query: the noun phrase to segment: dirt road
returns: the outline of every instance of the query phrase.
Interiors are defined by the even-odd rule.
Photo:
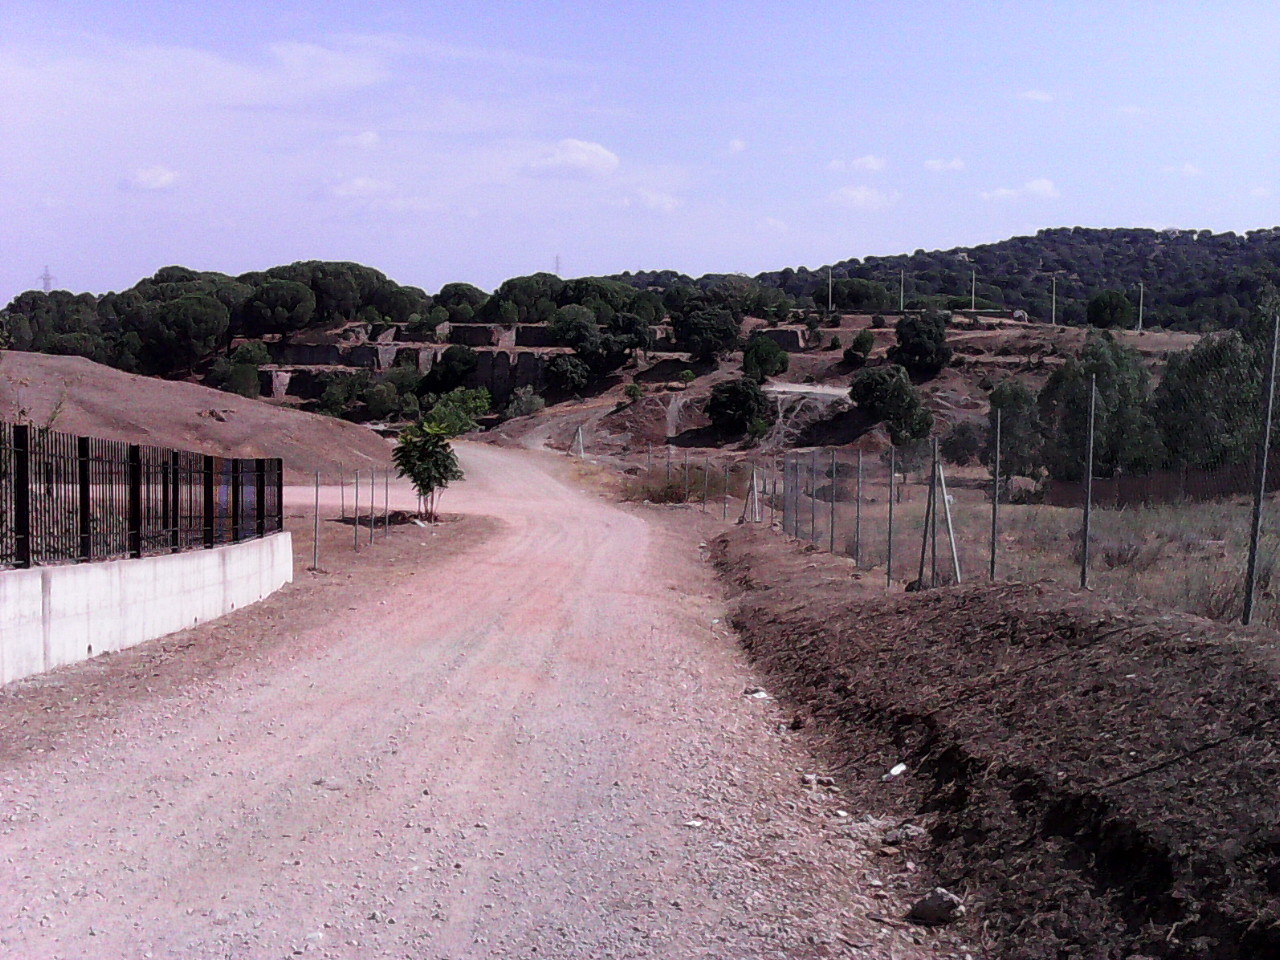
[[[333,957],[494,958],[944,956],[931,935],[866,917],[901,911],[872,882],[892,868],[874,852],[884,824],[843,808],[838,794],[800,782],[813,762],[775,702],[742,696],[754,679],[725,628],[711,573],[690,530],[697,514],[621,509],[566,482],[562,461],[547,456],[464,444],[468,480],[446,495],[445,511],[494,519],[460,521],[470,533],[443,550],[419,527],[402,528],[357,558],[334,554],[327,576],[299,572],[299,583],[261,605],[155,645],[5,688],[0,699],[0,728],[10,745],[0,756],[0,957],[188,958]],[[218,654],[219,644],[234,644],[244,655]]]

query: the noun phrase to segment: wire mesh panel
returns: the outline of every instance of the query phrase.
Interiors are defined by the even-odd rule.
[[[65,434],[24,425],[0,424],[0,567],[106,560],[146,556],[249,539],[282,529],[282,462],[278,459],[222,459],[189,452]]]

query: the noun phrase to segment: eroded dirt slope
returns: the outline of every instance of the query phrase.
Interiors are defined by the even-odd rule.
[[[756,663],[786,694],[784,702],[811,715],[825,754],[852,795],[873,798],[930,824],[929,860],[935,879],[968,900],[972,935],[985,931],[992,954],[1012,958],[1252,958],[1280,956],[1280,813],[1275,790],[1280,778],[1280,664],[1274,634],[1236,630],[1196,618],[1129,611],[1044,584],[986,584],[891,596],[857,579],[849,561],[806,552],[765,530],[742,530],[716,542],[720,572],[740,593],[735,620]],[[883,772],[900,762],[908,772],[885,783]]]

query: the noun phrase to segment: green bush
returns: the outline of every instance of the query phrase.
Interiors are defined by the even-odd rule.
[[[789,368],[789,353],[768,336],[756,335],[751,338],[744,350],[742,370],[745,377],[758,383],[784,372]]]
[[[953,352],[946,341],[946,323],[942,313],[935,311],[928,311],[919,315],[908,314],[900,318],[896,326],[897,344],[888,351],[888,360],[906,369],[910,374],[925,377],[935,376],[946,366]]]
[[[745,377],[741,379],[718,383],[712,389],[706,412],[714,427],[721,433],[727,435],[741,434],[758,421],[764,422],[766,428],[773,419],[773,406],[769,398],[755,381]]]
[[[537,394],[532,386],[523,386],[516,389],[505,411],[505,417],[510,418],[533,415],[545,408],[545,400]]]
[[[850,397],[872,420],[884,422],[894,444],[900,445],[927,437],[933,428],[933,415],[924,405],[908,377],[905,369],[897,365],[884,365],[866,369],[855,376],[851,384]]]

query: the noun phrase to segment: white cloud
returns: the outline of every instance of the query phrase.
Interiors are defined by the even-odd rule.
[[[544,148],[539,156],[525,165],[526,172],[537,174],[568,175],[586,175],[594,177],[604,177],[616,171],[620,164],[619,156],[598,143],[573,139],[563,139],[554,145]]]
[[[746,149],[747,145],[746,141],[739,138],[735,138],[729,141],[728,147],[729,153],[741,153]]]
[[[679,200],[672,195],[658,191],[641,188],[637,192],[640,202],[649,209],[665,213],[670,213],[679,207]]]
[[[1051,102],[1055,99],[1053,95],[1043,90],[1033,88],[1023,92],[1018,96],[1022,99],[1033,102],[1046,103]]]
[[[139,189],[154,191],[160,191],[170,189],[177,181],[179,177],[178,172],[161,165],[155,165],[137,170],[131,179],[130,184]]]
[[[868,154],[849,161],[836,159],[829,162],[828,169],[837,172],[861,171],[870,172],[882,171],[887,165],[887,160],[879,156]]]
[[[891,205],[897,201],[898,197],[896,193],[882,191],[872,187],[857,185],[851,185],[833,192],[828,199],[840,206],[852,209],[867,210],[881,209]]]
[[[1171,165],[1163,168],[1163,172],[1170,174],[1175,174],[1187,177],[1192,177],[1199,176],[1202,172],[1201,168],[1195,164],[1190,162],[1186,162],[1179,165]]]
[[[1266,186],[1255,186],[1250,192],[1251,197],[1258,199],[1268,199],[1272,196],[1273,192],[1271,188]]]
[[[373,178],[365,177],[355,177],[332,186],[330,192],[336,197],[347,199],[352,198],[368,198],[386,194],[392,191],[391,184]]]
[[[982,194],[983,199],[1002,201],[1025,198],[1040,199],[1053,199],[1060,196],[1060,192],[1051,180],[1044,178],[1039,178],[1030,181],[1017,188],[1002,187]]]
[[[932,171],[956,171],[963,170],[965,166],[964,160],[959,157],[955,157],[949,160],[937,159],[930,159],[925,162],[925,167]]]
[[[369,130],[354,135],[343,137],[339,141],[342,145],[358,147],[364,149],[371,150],[377,148],[381,142],[381,136],[375,131]]]

